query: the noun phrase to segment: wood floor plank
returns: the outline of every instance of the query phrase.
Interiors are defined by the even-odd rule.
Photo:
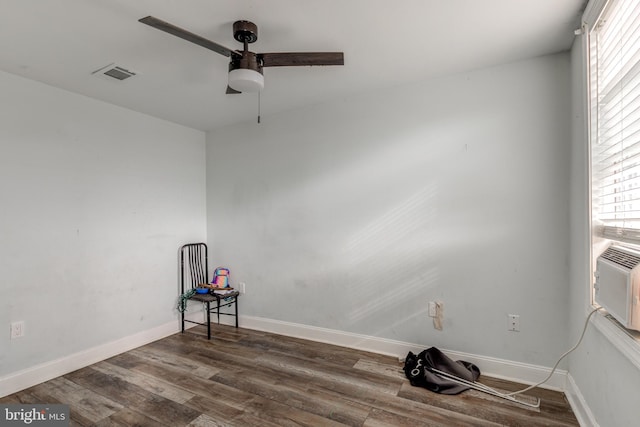
[[[374,373],[379,375],[383,375],[388,377],[398,379],[404,382],[406,378],[403,369],[402,365],[400,363],[396,364],[382,363],[377,361],[364,359],[359,359],[353,367],[355,369],[370,373]]]
[[[143,359],[148,362],[154,362],[172,367],[178,370],[202,377],[209,377],[216,374],[222,367],[214,367],[201,364],[187,357],[183,357],[178,355],[163,351],[149,349],[145,347],[141,347],[141,348],[130,351],[129,354]]]
[[[309,363],[307,359],[302,359],[294,355],[289,355],[269,352],[260,357],[257,362],[260,366],[264,366],[284,372],[293,372],[305,375],[311,379],[315,377],[320,377],[325,380],[348,383],[363,387],[367,387],[380,393],[395,395],[399,390],[403,380],[399,379],[390,378],[382,374],[370,372],[366,373],[361,370],[355,370],[350,366],[343,366],[333,363]]]
[[[329,426],[327,427],[351,425],[336,421],[318,414],[310,412],[304,410],[290,405],[290,401],[286,401],[281,402],[269,399],[261,398],[256,398],[247,403],[246,409],[254,416],[266,420],[275,425],[282,426]],[[262,425],[260,424],[251,424],[254,425]]]
[[[100,372],[93,367],[89,367],[64,376],[70,380],[85,387],[92,387],[105,397],[137,411],[154,420],[174,426],[184,426],[200,415],[197,411],[153,393],[118,377]]]
[[[128,383],[120,378],[116,378],[98,371],[92,366],[71,373],[64,376],[63,378],[85,388],[99,391],[100,395],[117,403],[119,410],[124,406],[134,406],[145,400],[149,393],[138,387]]]
[[[474,425],[480,420],[476,417],[437,406],[402,398],[397,396],[381,395],[364,388],[344,388],[344,386],[330,387],[324,391],[329,393],[333,393],[346,399],[370,406],[374,409],[385,411],[383,412],[397,415],[403,419],[406,418],[419,422],[423,421],[433,425],[458,425],[465,426]],[[488,426],[493,423],[487,422]]]
[[[395,426],[400,427],[410,426],[415,427],[449,427],[455,424],[443,424],[435,421],[419,420],[412,419],[404,416],[378,409],[374,409],[364,423],[363,426],[368,427],[391,427]]]
[[[354,425],[352,424],[344,424],[334,420],[329,416],[325,417],[306,410],[298,408],[297,402],[285,398],[281,401],[262,397],[258,394],[254,394],[250,399],[243,402],[240,409],[232,407],[233,402],[227,402],[224,397],[214,400],[200,396],[195,397],[185,404],[201,411],[219,422],[223,421],[230,425],[242,427],[249,425],[264,426],[276,425],[280,426],[287,425],[307,425],[311,426],[322,425],[334,426],[339,425]],[[251,422],[248,420],[261,420]]]
[[[240,376],[232,372],[224,371],[215,375],[211,380],[217,382],[240,389],[246,392],[250,392],[262,397],[265,402],[286,402],[289,411],[293,408],[297,409],[296,414],[302,413],[305,414],[305,418],[318,416],[326,418],[327,422],[333,418],[330,417],[337,417],[348,420],[347,425],[361,425],[362,419],[352,411],[342,412],[331,402],[309,399],[305,391],[298,388],[294,388],[288,385],[284,385],[280,382],[265,381],[255,376],[251,376],[249,372],[245,372]],[[271,410],[273,411],[281,407],[271,405]]]
[[[197,418],[187,425],[187,427],[226,427],[230,425],[223,421],[215,419],[205,414],[202,414]]]
[[[0,404],[19,404],[21,403],[17,396],[17,394],[12,394],[14,395],[3,396],[5,397],[0,398]]]
[[[186,403],[186,405],[206,415],[211,419],[215,420],[218,422],[229,422],[234,419],[242,416],[245,412],[243,405],[234,405],[234,403],[230,401],[228,402],[220,398],[214,399],[196,395]],[[250,397],[243,402],[243,404],[254,398]]]
[[[228,387],[205,378],[178,370],[173,367],[162,364],[152,363],[142,363],[142,364],[132,367],[132,371],[138,371],[153,376],[166,379],[176,386],[184,389],[198,396],[208,399],[214,402],[223,402],[228,405],[241,409],[247,402],[255,397],[251,392],[247,393],[234,387]]]
[[[107,362],[101,362],[92,366],[94,369],[105,374],[114,376],[130,383],[137,385],[143,389],[178,403],[185,403],[195,395],[184,388],[177,387],[168,382],[163,379],[149,375],[130,369],[125,369]]]
[[[181,405],[157,395],[151,395],[150,399],[145,400],[145,401],[133,408],[154,420],[172,427],[178,427],[187,425],[200,415],[198,412],[184,405]]]
[[[156,426],[160,427],[165,426],[171,427],[166,424],[146,416],[130,408],[124,408],[94,424],[95,427],[115,427],[138,426]]]
[[[114,400],[110,399],[95,391],[81,386],[63,377],[59,377],[48,382],[34,387],[34,392],[46,394],[52,396],[61,402],[71,405],[82,419],[87,419],[93,422],[96,422],[114,413],[123,407],[121,404]]]
[[[69,403],[72,426],[238,426],[314,426],[539,426],[564,427],[579,425],[565,396],[559,392],[537,389],[526,393],[541,398],[540,410],[531,410],[479,391],[471,390],[455,396],[441,395],[410,385],[397,358],[264,332],[212,324],[212,340],[207,340],[205,327],[197,326],[182,334],[176,334],[0,399],[0,403]],[[497,389],[515,391],[525,386],[481,375],[481,383]]]
[[[253,414],[252,409],[258,406],[254,401],[263,401],[260,397],[253,396],[245,401],[240,409],[233,406],[234,404],[221,399],[212,400],[201,396],[196,396],[185,404],[200,411],[211,419],[226,426],[236,426],[240,427],[249,426],[258,426],[271,427],[281,425],[267,420],[263,413],[258,412]]]

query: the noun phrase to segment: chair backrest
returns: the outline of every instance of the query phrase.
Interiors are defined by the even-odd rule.
[[[180,249],[180,275],[181,293],[185,293],[185,283],[189,289],[196,288],[199,284],[207,284],[208,278],[208,249],[206,243],[191,243],[183,245]]]

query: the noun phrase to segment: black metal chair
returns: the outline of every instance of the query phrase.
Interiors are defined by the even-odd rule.
[[[235,327],[238,328],[238,298],[240,294],[237,290],[223,294],[214,293],[213,291],[203,294],[195,293],[195,289],[200,285],[207,285],[209,277],[208,272],[208,249],[206,243],[191,243],[183,245],[180,249],[180,285],[181,297],[180,304],[182,304],[181,315],[181,329],[184,334],[185,328],[185,322],[207,326],[207,339],[211,338],[210,318],[212,313],[217,315],[218,325],[220,322],[220,315],[235,316]],[[189,301],[197,301],[206,305],[206,323],[185,319],[185,314]],[[222,308],[234,306],[234,312],[228,312]],[[216,304],[212,307],[213,301]]]

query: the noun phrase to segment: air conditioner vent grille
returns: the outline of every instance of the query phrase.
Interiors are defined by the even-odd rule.
[[[640,264],[640,257],[627,252],[622,251],[613,247],[609,247],[601,256],[601,258],[608,260],[616,264],[620,265],[629,269],[632,269]]]

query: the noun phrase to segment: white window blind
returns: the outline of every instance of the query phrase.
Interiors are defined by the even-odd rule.
[[[610,0],[602,15],[590,33],[590,96],[592,187],[593,220],[605,237],[640,241],[640,0]]]

